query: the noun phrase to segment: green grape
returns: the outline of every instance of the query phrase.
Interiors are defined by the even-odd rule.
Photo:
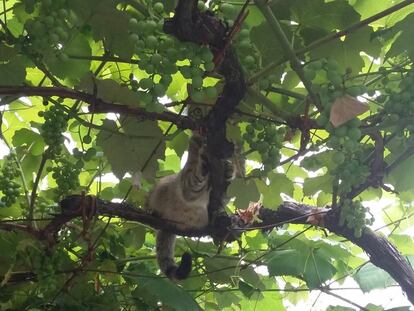
[[[136,29],[138,25],[138,20],[135,18],[130,18],[128,22],[128,24],[130,28],[130,29],[135,30],[136,30]]]
[[[318,60],[319,61],[314,61],[308,64],[307,67],[308,68],[315,71],[318,70],[322,69],[323,65],[322,61]]]
[[[92,142],[92,137],[89,135],[85,135],[82,140],[84,142],[82,143],[89,144]]]
[[[157,27],[157,23],[153,20],[150,20],[146,21],[146,24],[147,32],[154,32]]]
[[[253,126],[249,124],[248,126],[247,124],[246,131],[247,133],[254,134],[254,127]]]
[[[66,9],[62,8],[60,9],[59,9],[58,13],[59,17],[63,19],[67,18],[68,14],[68,11]]]
[[[145,38],[145,43],[147,47],[151,49],[151,48],[155,48],[158,44],[158,40],[155,36],[151,35],[149,35],[149,36]]]
[[[333,156],[332,160],[337,164],[341,164],[345,161],[345,157],[344,153],[340,152],[336,152]]]
[[[347,93],[350,95],[355,97],[361,94],[362,94],[361,89],[359,86],[352,86],[348,88],[347,89]]]
[[[49,15],[49,16],[44,17],[44,23],[48,26],[52,26],[54,24],[55,20],[53,16]]]
[[[355,118],[351,119],[350,121],[348,121],[347,125],[351,128],[355,127],[353,128],[355,128],[360,126],[361,124],[361,120],[357,118]]]
[[[154,84],[153,91],[156,96],[163,96],[165,94],[166,90],[165,86],[162,84],[156,84],[155,86]]]
[[[327,75],[328,80],[330,81],[335,88],[337,88],[341,87],[342,83],[342,79],[341,76],[335,73],[328,72]]]
[[[245,64],[246,62],[246,65],[251,65],[255,64],[255,58],[253,56],[249,55],[250,56],[246,56],[244,59]]]
[[[341,126],[337,128],[336,128],[334,132],[334,134],[338,137],[345,137],[347,134],[347,127],[345,126]]]
[[[238,47],[243,50],[244,48],[244,50],[252,48],[251,47],[251,45],[250,40],[246,39],[243,39],[245,40],[240,40],[242,41],[238,42]]]
[[[245,28],[243,29],[239,32],[239,37],[245,39],[243,38],[248,38],[250,35],[250,30]]]
[[[153,9],[154,7],[154,11],[160,14],[164,12],[164,6],[161,2],[157,2],[156,4],[155,2]]]
[[[196,76],[192,78],[192,84],[194,88],[198,89],[202,87],[203,83],[203,78],[200,76]]]
[[[135,43],[139,41],[139,36],[137,34],[133,33],[129,35],[129,38],[130,42]]]
[[[270,85],[270,84],[269,80],[268,80],[264,78],[260,80],[259,83],[259,87],[262,89],[267,89]]]
[[[154,100],[152,95],[148,93],[142,92],[140,93],[140,97],[143,103],[148,106],[149,105],[153,103],[153,99]]]
[[[159,82],[159,83],[163,85],[166,90],[171,83],[172,81],[172,79],[171,75],[164,75]]]
[[[330,60],[327,60],[326,67],[328,70],[329,71],[337,71],[339,69],[339,65],[337,61],[332,59],[328,59]]]
[[[216,88],[214,87],[208,87],[204,89],[204,92],[207,98],[211,99],[215,99],[217,97],[218,93]]]
[[[265,141],[260,141],[258,145],[258,146],[257,150],[261,153],[265,153],[269,148],[269,144]]]
[[[215,67],[215,64],[212,62],[208,62],[204,64],[204,67],[207,72],[213,71]]]
[[[199,103],[203,102],[203,94],[202,92],[197,90],[193,90],[191,94],[191,97],[193,101]]]
[[[148,78],[145,78],[139,81],[139,83],[140,87],[144,89],[148,89],[152,88],[154,84],[152,79]]]
[[[162,60],[162,56],[159,54],[153,54],[150,59],[151,63],[155,65],[160,64]]]
[[[360,139],[362,134],[360,129],[358,128],[350,128],[348,131],[348,137],[353,140],[358,140]]]
[[[57,43],[59,42],[59,36],[55,33],[51,33],[49,36],[50,41],[56,44]]]
[[[225,15],[233,15],[235,13],[235,9],[233,5],[228,3],[224,3],[222,4],[221,4],[219,8],[221,12],[222,11]]]
[[[197,56],[193,56],[193,58],[191,60],[191,64],[192,66],[197,67],[200,65],[201,65],[202,61],[201,57],[200,57],[196,55]]]
[[[191,76],[192,78],[197,77],[202,77],[203,75],[202,69],[201,71],[198,67],[190,67]]]
[[[306,80],[312,81],[316,76],[316,72],[313,70],[309,69],[305,69],[304,72],[304,76]]]
[[[264,128],[263,123],[262,123],[259,121],[255,121],[253,124],[254,128],[258,131],[262,131]]]
[[[203,49],[201,55],[201,59],[205,62],[212,62],[214,57],[213,53],[207,48],[205,49]]]
[[[205,11],[207,8],[204,2],[203,1],[199,1],[198,0],[197,5],[198,10],[203,11]]]

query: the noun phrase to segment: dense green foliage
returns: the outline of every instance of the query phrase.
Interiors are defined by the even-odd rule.
[[[208,239],[179,238],[177,254],[189,249],[194,257],[195,267],[190,278],[177,284],[159,275],[155,259],[154,230],[141,224],[115,218],[85,216],[70,222],[59,232],[57,246],[51,247],[34,234],[8,225],[25,224],[32,230],[42,229],[59,210],[59,200],[70,194],[90,193],[104,200],[126,200],[140,208],[157,178],[179,171],[191,132],[167,121],[148,120],[148,115],[130,114],[134,108],[161,116],[168,111],[198,120],[216,101],[226,83],[215,71],[214,55],[207,46],[183,42],[163,32],[164,19],[173,16],[176,1],[127,0],[3,0],[0,12],[0,53],[1,135],[3,155],[0,174],[0,310],[214,310],[288,310],[290,305],[307,300],[310,289],[329,293],[329,285],[339,286],[344,279],[354,278],[364,293],[396,284],[387,274],[369,263],[361,249],[336,236],[308,226],[285,224],[269,231],[254,230],[244,233],[240,241],[225,245],[218,255],[217,246]],[[286,198],[318,207],[331,206],[340,210],[340,225],[348,226],[360,238],[366,225],[376,229],[383,224],[392,224],[381,229],[404,256],[414,256],[414,244],[412,239],[414,186],[414,85],[412,32],[414,20],[414,4],[381,14],[368,25],[359,22],[402,1],[348,0],[281,0],[248,5],[249,15],[230,42],[237,52],[248,86],[248,93],[227,125],[227,136],[239,147],[234,162],[246,164],[246,173],[230,185],[228,211],[245,210],[251,202],[261,202],[266,208],[275,209]],[[199,11],[210,10],[232,29],[245,0],[198,2]],[[94,112],[94,98],[121,107],[113,113]],[[267,8],[281,25],[278,34],[274,21],[262,12]],[[367,310],[385,310],[379,301],[372,301]],[[341,300],[340,294],[332,304],[355,307]],[[338,126],[332,123],[332,117],[345,119]],[[331,33],[349,29],[338,38]],[[289,49],[283,43],[283,36],[290,44]],[[343,306],[329,310],[349,310]],[[363,307],[370,302],[356,302]],[[340,113],[334,109],[346,106]]]

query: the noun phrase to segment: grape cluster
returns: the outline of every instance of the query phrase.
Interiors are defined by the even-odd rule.
[[[373,217],[367,218],[367,213],[369,212],[368,208],[364,207],[360,201],[352,201],[348,199],[343,200],[340,208],[339,225],[341,226],[346,225],[349,229],[353,229],[355,238],[361,238],[363,230],[366,225],[372,225],[374,220]]]
[[[389,120],[394,123],[398,121],[403,118],[414,115],[414,72],[410,72],[402,79],[398,86],[398,90],[394,90],[390,88],[386,88],[384,94],[378,97],[377,101],[381,103],[385,102],[384,109],[387,114]]]
[[[81,170],[78,163],[73,163],[65,158],[62,157],[55,159],[56,166],[47,169],[52,172],[52,177],[56,182],[58,186],[54,191],[57,197],[59,198],[67,194],[71,191],[76,189],[80,186],[79,177]]]
[[[45,142],[49,147],[48,151],[50,156],[52,157],[61,153],[62,149],[62,145],[64,141],[64,136],[61,134],[67,129],[67,122],[68,118],[65,112],[57,106],[53,105],[48,110],[39,112],[38,115],[46,120],[41,127],[41,134]]]
[[[345,79],[346,75],[340,72],[340,67],[337,61],[333,59],[326,59],[324,58],[310,62],[304,66],[304,75],[306,79],[312,82],[312,88],[314,92],[319,94],[321,99],[321,103],[325,111],[330,111],[330,108],[336,98],[348,94],[355,97],[363,94],[367,92],[365,85],[348,85]]]
[[[330,86],[337,90],[342,90],[343,86],[343,79],[342,75],[339,71],[339,64],[333,59],[325,59],[323,58],[309,63],[305,65],[304,70],[304,75],[307,80],[311,81],[316,83],[316,85],[320,85],[328,81]],[[318,81],[318,75],[322,77]],[[317,88],[319,86],[314,86]]]
[[[325,125],[325,129],[330,133],[329,141],[328,141],[327,145],[333,149],[342,150],[345,154],[354,152],[360,145],[359,141],[362,137],[362,133],[360,129],[361,122],[358,118],[354,118],[346,123],[336,128],[333,127],[328,120],[328,124]],[[320,115],[316,123],[320,124]]]
[[[166,35],[162,32],[163,20],[157,16],[164,13],[164,8],[162,3],[158,2],[154,4],[153,9],[157,14],[144,17],[136,15],[129,20],[130,39],[134,45],[136,53],[139,54],[138,66],[149,75],[136,82],[134,75],[130,75],[130,83],[132,89],[140,92],[140,97],[146,108],[150,111],[160,112],[164,109],[162,105],[156,103],[156,98],[164,96],[168,88],[172,81],[172,75],[179,71],[186,79],[191,79],[191,87],[190,94],[193,100],[197,102],[203,102],[205,98],[215,99],[218,93],[216,87],[212,86],[203,86],[204,74],[213,70],[215,66],[213,60],[213,55],[208,47],[186,42],[181,42],[171,36]]]
[[[56,207],[52,205],[47,203],[47,202],[44,198],[40,197],[38,197],[38,198],[35,202],[35,210],[39,212],[42,216],[48,213],[52,212],[52,210]]]
[[[280,153],[280,149],[285,135],[285,131],[283,127],[278,128],[272,124],[264,124],[264,122],[260,120],[255,120],[253,123],[246,126],[246,133],[242,136],[252,149],[257,150],[261,156],[264,170],[266,172],[270,171],[278,165],[281,157]]]
[[[7,156],[3,166],[1,170],[0,181],[0,190],[2,191],[3,195],[0,201],[0,207],[9,207],[16,202],[18,197],[20,193],[20,186],[15,180],[19,175],[19,171],[16,163],[11,155]]]
[[[129,19],[129,39],[134,46],[136,52],[139,56],[138,66],[148,74],[148,77],[140,79],[138,83],[132,73],[130,76],[130,83],[132,89],[139,92],[141,100],[147,110],[151,111],[162,112],[164,108],[162,105],[156,102],[156,98],[164,95],[169,86],[172,81],[171,75],[179,71],[176,65],[178,53],[175,48],[179,43],[174,37],[162,35],[163,20],[158,17],[164,13],[164,6],[160,1],[153,5],[154,14],[147,16],[137,15]]]
[[[40,1],[30,0],[22,0],[27,13],[32,14],[37,8],[39,12],[38,16],[28,19],[25,24],[25,28],[28,34],[30,45],[33,49],[41,55],[46,51],[51,50],[55,51],[61,61],[64,61],[68,59],[67,55],[59,50],[59,44],[63,44],[69,40],[70,24],[75,22],[76,18],[75,14],[73,12],[66,9],[66,0],[44,0]]]
[[[82,169],[84,165],[84,162],[87,162],[91,160],[95,156],[97,152],[95,148],[93,147],[91,147],[84,152],[80,151],[78,148],[74,148],[73,150],[73,154],[74,156],[77,160],[76,164],[75,164],[77,168]]]
[[[359,160],[358,157],[352,158],[350,160],[349,156],[344,162],[336,167],[337,168],[330,173],[334,175],[340,180],[339,188],[338,189],[338,193],[345,194],[349,192],[354,188],[365,182],[366,178],[370,175],[370,167],[366,164]]]

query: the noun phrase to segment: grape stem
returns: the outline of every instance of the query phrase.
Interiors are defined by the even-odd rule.
[[[296,72],[306,89],[314,105],[321,111],[321,103],[318,95],[313,92],[312,87],[312,83],[305,76],[304,72],[303,67],[287,37],[281,26],[279,22],[268,5],[264,0],[254,0],[257,6],[264,16],[283,47],[287,57],[290,61],[292,69]]]
[[[31,193],[29,210],[28,213],[28,218],[30,221],[29,223],[29,227],[35,227],[36,230],[36,223],[30,219],[34,219],[33,218],[35,203],[37,196],[37,191],[41,177],[44,168],[47,161],[48,157],[47,158],[48,148],[42,155],[41,161],[39,167],[34,183],[33,188]]]

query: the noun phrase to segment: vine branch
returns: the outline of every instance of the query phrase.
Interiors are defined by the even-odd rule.
[[[184,116],[180,116],[169,111],[165,111],[161,113],[150,112],[140,107],[123,105],[114,103],[107,102],[94,95],[64,87],[46,87],[24,86],[0,86],[0,95],[38,96],[48,97],[57,96],[64,98],[68,98],[82,101],[89,104],[89,109],[91,112],[102,113],[106,113],[110,112],[133,116],[144,119],[166,121],[174,123],[178,127],[184,129],[190,129],[195,128],[195,123],[190,119]]]

